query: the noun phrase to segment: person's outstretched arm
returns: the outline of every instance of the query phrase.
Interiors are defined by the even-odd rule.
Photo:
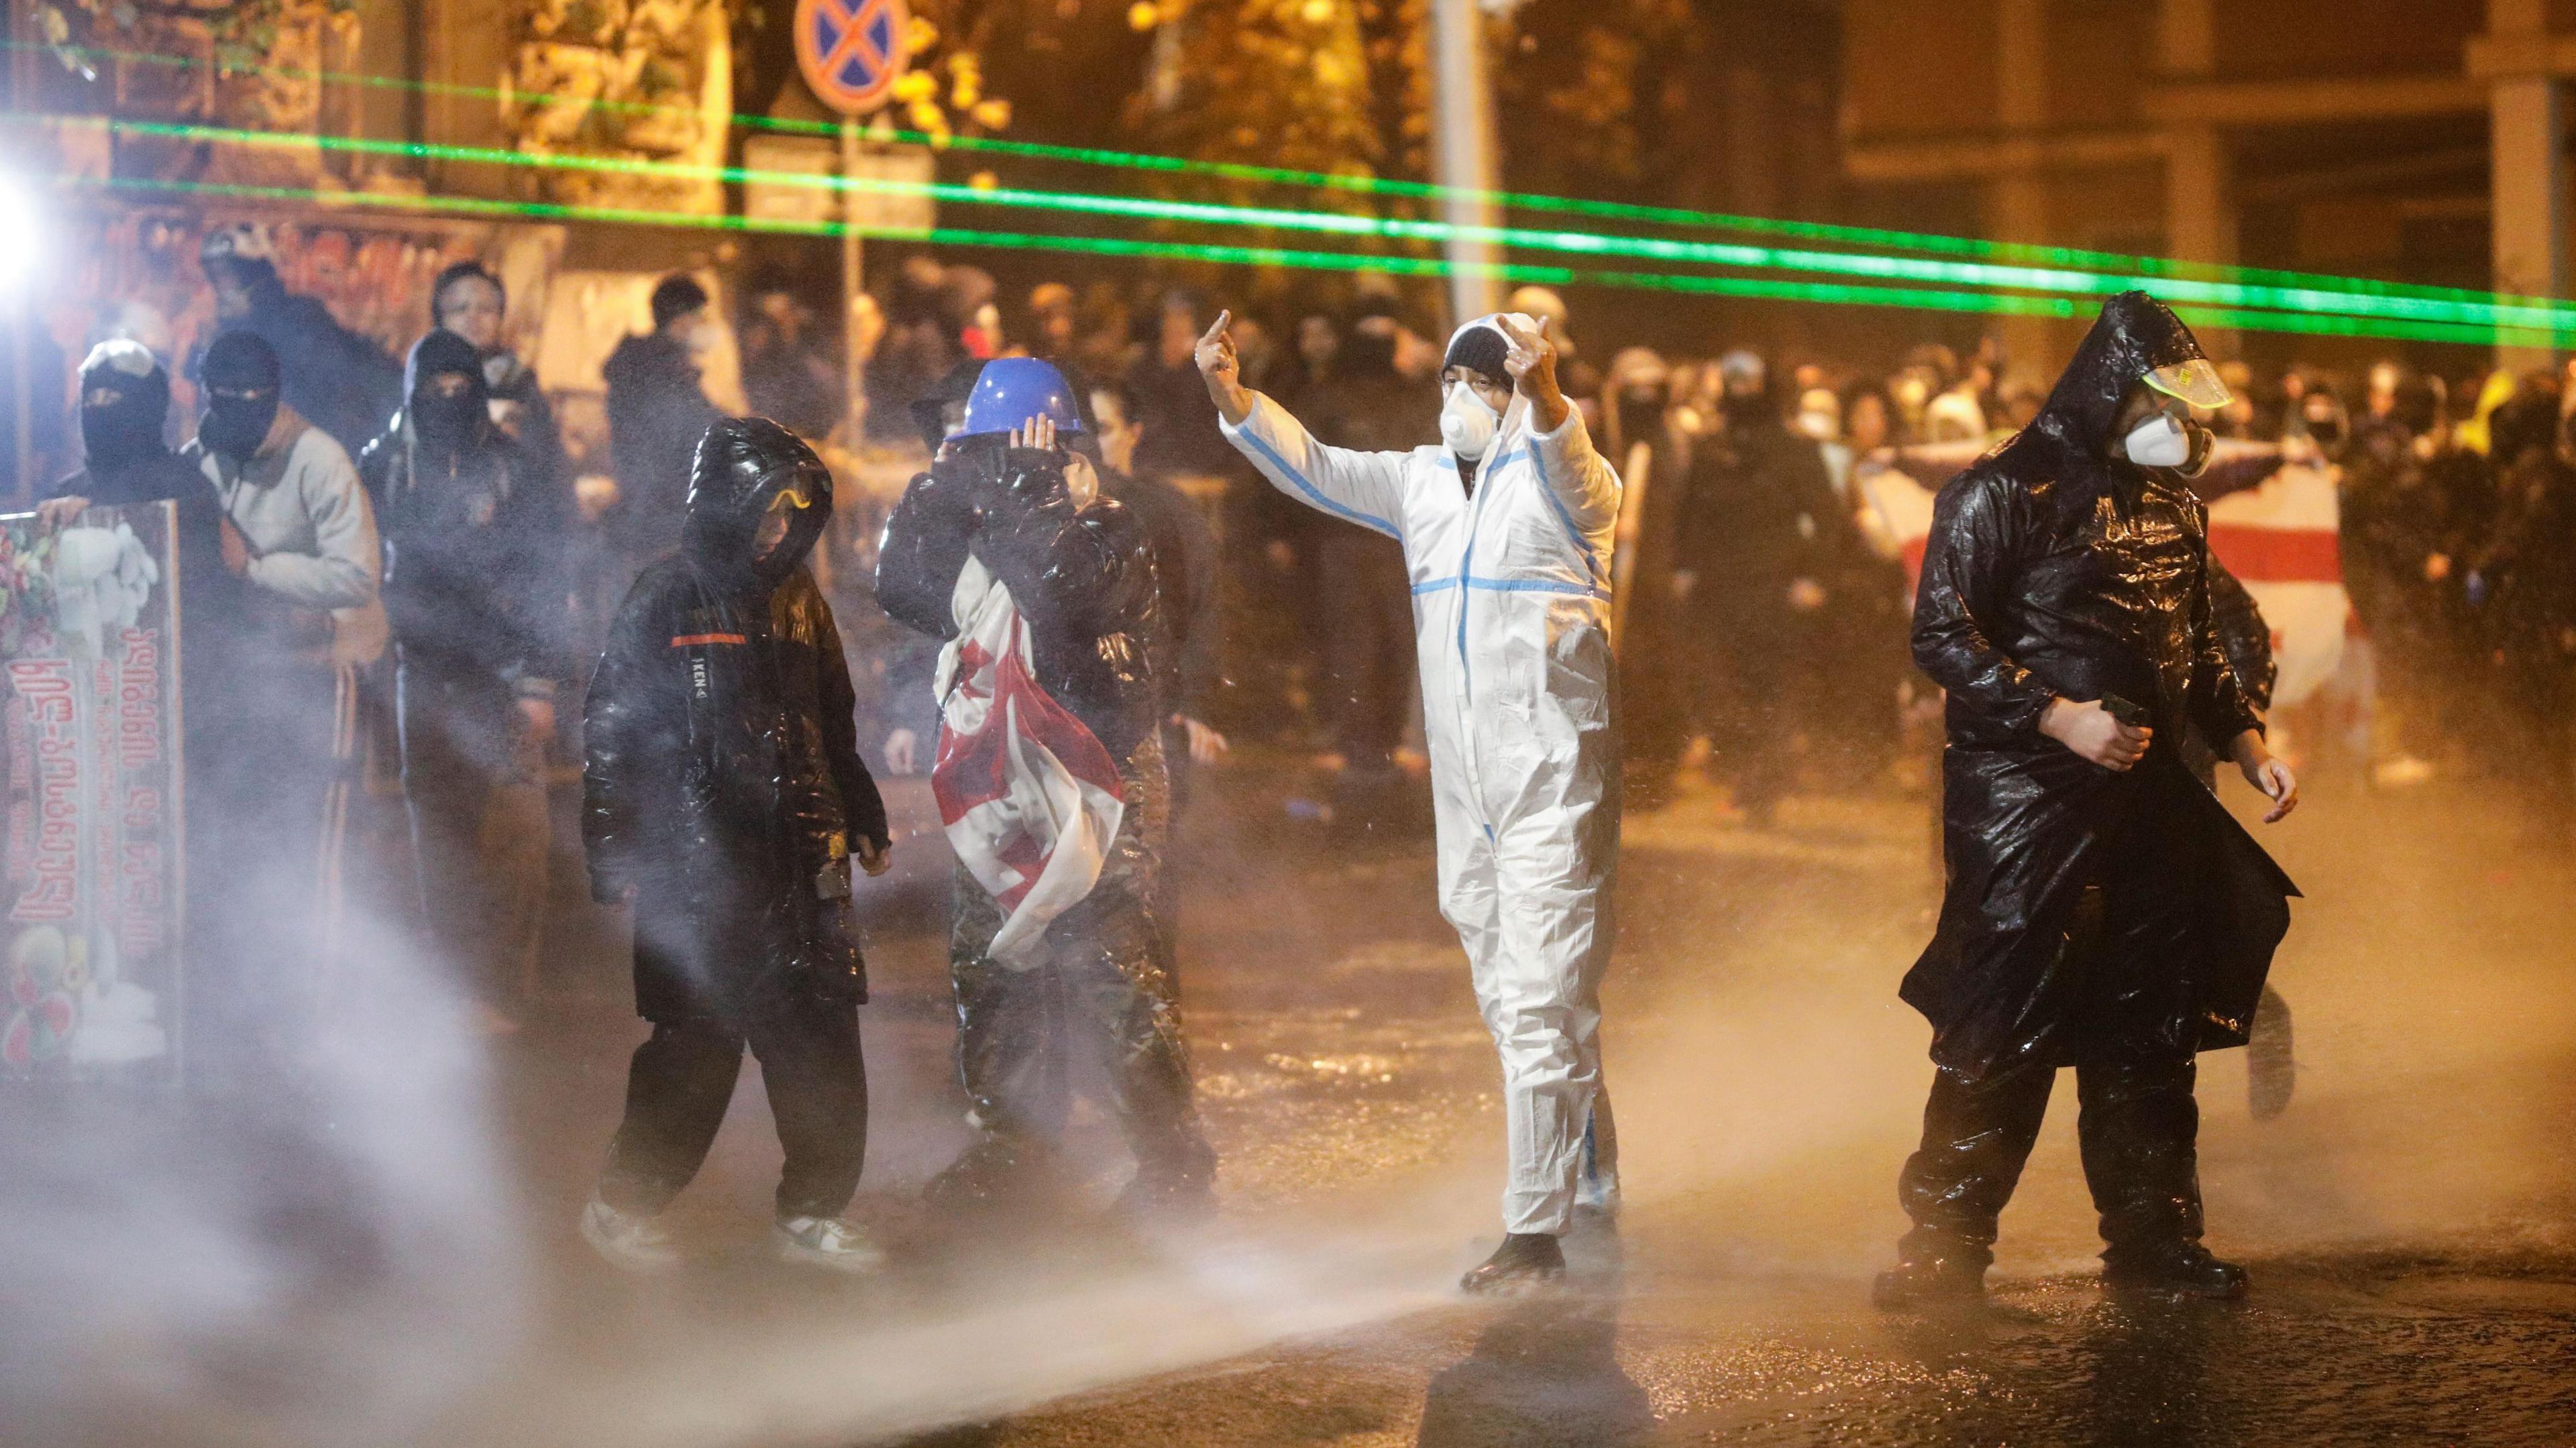
[[[1399,505],[1406,453],[1364,452],[1326,446],[1316,441],[1284,407],[1241,384],[1235,348],[1229,333],[1230,312],[1222,312],[1197,346],[1196,361],[1219,413],[1223,435],[1280,491],[1318,510],[1391,537],[1401,537]]]

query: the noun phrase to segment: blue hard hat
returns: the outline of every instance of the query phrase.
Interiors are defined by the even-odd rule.
[[[985,363],[968,398],[961,435],[1006,433],[1041,417],[1052,420],[1060,436],[1084,431],[1080,409],[1071,386],[1055,365],[1036,358],[1010,356]]]

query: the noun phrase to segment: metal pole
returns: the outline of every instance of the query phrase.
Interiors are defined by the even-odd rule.
[[[1432,0],[1435,68],[1436,178],[1446,188],[1442,205],[1443,219],[1454,227],[1491,227],[1497,224],[1499,211],[1492,197],[1497,181],[1492,109],[1485,71],[1482,19],[1475,0]],[[1502,258],[1494,242],[1453,234],[1446,251],[1452,268],[1450,296],[1455,322],[1499,309],[1501,285],[1487,270]]]
[[[842,251],[843,306],[842,311],[845,351],[845,417],[846,445],[855,453],[862,442],[866,408],[863,380],[865,354],[859,326],[863,296],[862,239],[858,228],[861,191],[853,184],[843,191],[845,228]],[[856,182],[862,158],[860,122],[856,116],[846,116],[841,131],[841,167],[844,181]]]

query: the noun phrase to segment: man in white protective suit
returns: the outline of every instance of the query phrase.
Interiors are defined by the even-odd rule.
[[[1598,990],[1612,943],[1620,764],[1610,635],[1611,551],[1622,486],[1556,382],[1557,351],[1536,319],[1506,314],[1475,319],[1452,336],[1441,373],[1443,446],[1366,453],[1321,445],[1276,401],[1242,387],[1226,314],[1200,340],[1196,357],[1229,438],[1279,490],[1327,514],[1398,538],[1407,557],[1435,805],[1440,899],[1467,952],[1481,1012],[1502,1057],[1509,1155],[1502,1247],[1461,1282],[1468,1292],[1512,1291],[1563,1275],[1562,1237],[1581,1213],[1607,1226],[1616,1212],[1615,1139],[1600,1067]]]

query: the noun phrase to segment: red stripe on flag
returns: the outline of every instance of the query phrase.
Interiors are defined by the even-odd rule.
[[[2213,524],[2209,530],[2209,547],[2228,568],[2244,581],[2271,583],[2301,582],[2340,583],[2342,579],[2337,533],[2320,529],[2279,529],[2239,525]]]
[[[670,647],[684,647],[713,644],[742,645],[748,643],[745,635],[734,633],[705,633],[674,636],[671,640]]]

